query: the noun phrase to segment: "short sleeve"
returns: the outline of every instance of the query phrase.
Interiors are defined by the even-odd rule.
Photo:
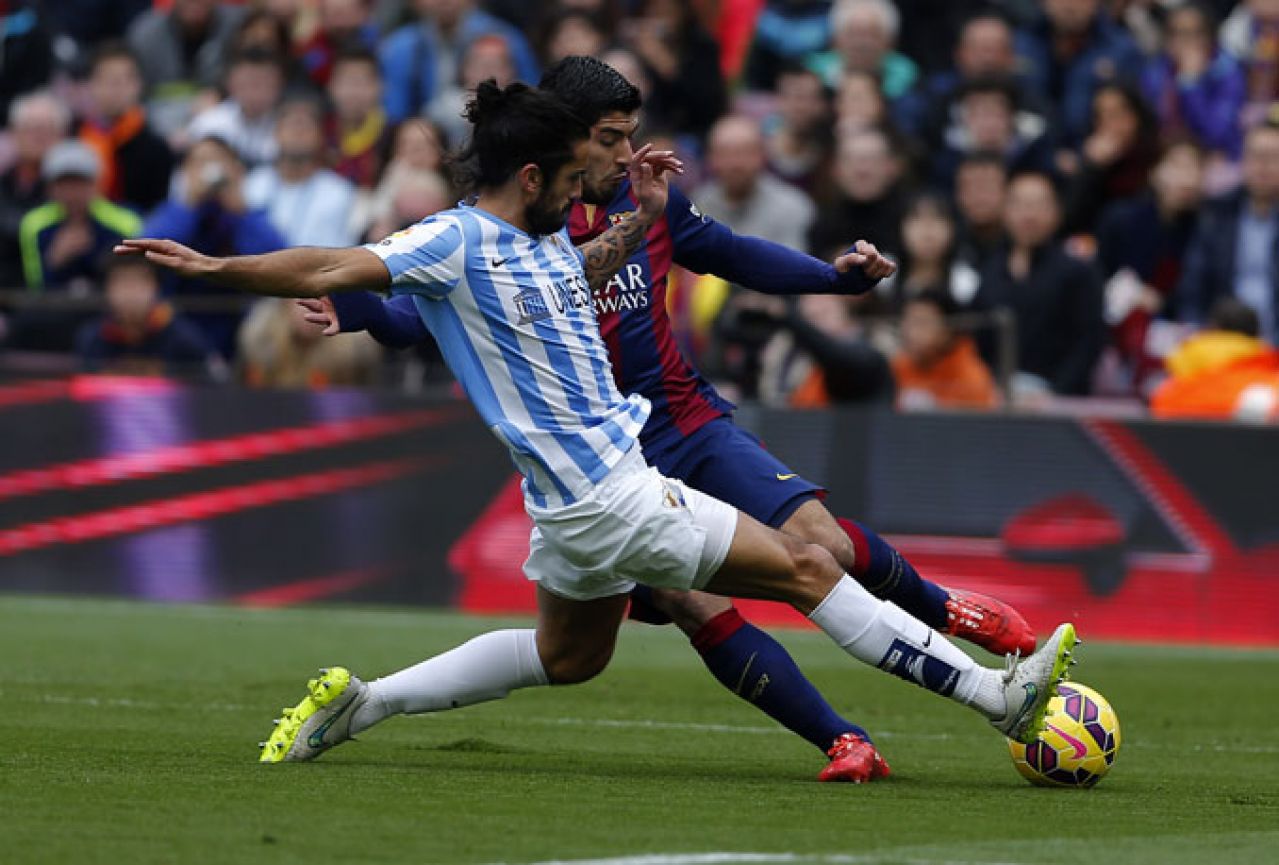
[[[390,274],[392,293],[415,293],[438,299],[447,296],[461,280],[465,264],[463,232],[455,220],[447,218],[429,218],[410,227],[397,232],[382,240],[364,247],[382,259]]]

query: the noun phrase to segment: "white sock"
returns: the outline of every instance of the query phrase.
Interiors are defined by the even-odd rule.
[[[853,657],[976,709],[989,718],[1002,718],[1006,711],[1001,673],[981,666],[943,636],[890,602],[878,600],[855,580],[846,574],[808,617]]]
[[[368,684],[368,696],[352,717],[350,734],[354,735],[395,714],[412,714],[452,709],[505,697],[514,689],[549,684],[537,650],[534,629],[511,629],[483,634],[449,651]]]

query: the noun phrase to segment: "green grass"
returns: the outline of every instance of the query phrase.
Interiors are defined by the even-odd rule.
[[[1034,789],[1014,774],[1003,741],[976,715],[851,661],[814,633],[784,632],[779,636],[836,706],[870,729],[896,772],[888,782],[865,786],[817,784],[820,754],[720,689],[673,630],[628,625],[611,669],[588,686],[521,692],[504,701],[439,715],[394,719],[313,764],[259,766],[255,747],[280,707],[298,700],[304,679],[318,665],[342,662],[367,675],[399,668],[500,623],[437,613],[318,609],[269,611],[0,597],[0,861],[7,863],[515,863],[717,851],[793,854],[791,858],[720,858],[713,862],[1058,863],[1276,862],[1279,852],[1279,654],[1087,644],[1077,677],[1106,693],[1121,714],[1125,743],[1111,776],[1090,792]]]

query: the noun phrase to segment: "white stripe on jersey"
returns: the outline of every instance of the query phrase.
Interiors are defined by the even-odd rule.
[[[569,504],[588,492],[634,447],[650,407],[640,395],[624,398],[616,389],[606,350],[599,333],[581,259],[565,231],[536,239],[476,207],[461,207],[438,214],[367,248],[383,259],[392,277],[392,291],[416,294],[416,305],[448,363],[495,434],[506,444],[525,479],[525,492],[539,508]]]

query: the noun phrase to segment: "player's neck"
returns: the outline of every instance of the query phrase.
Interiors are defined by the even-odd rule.
[[[531,233],[525,217],[526,205],[518,189],[509,189],[502,187],[481,191],[475,200],[474,206],[491,214],[524,232]]]

